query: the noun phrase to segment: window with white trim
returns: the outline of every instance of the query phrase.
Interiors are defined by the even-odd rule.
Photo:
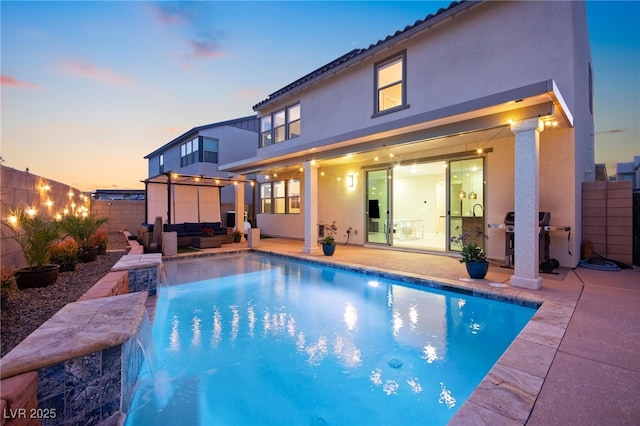
[[[159,157],[159,173],[163,173],[164,171],[164,154],[160,154]]]

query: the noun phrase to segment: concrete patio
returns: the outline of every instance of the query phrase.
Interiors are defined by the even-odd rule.
[[[486,279],[468,283],[465,267],[452,257],[400,251],[339,245],[333,257],[302,254],[302,241],[272,238],[261,240],[257,251],[280,253],[324,262],[370,268],[434,278],[447,284],[489,294],[500,294],[517,299],[530,299],[544,301],[535,326],[528,325],[453,419],[452,424],[603,425],[637,424],[640,417],[640,356],[640,271],[629,269],[616,272],[600,271],[582,268],[560,268],[557,274],[543,274],[543,289],[536,291],[508,287],[496,288],[489,283],[508,283],[512,271],[501,267],[499,263],[492,264]],[[204,249],[199,255],[247,250],[247,243],[226,244],[220,249]],[[511,395],[505,396],[504,388],[508,388]],[[194,256],[189,253],[175,257]]]

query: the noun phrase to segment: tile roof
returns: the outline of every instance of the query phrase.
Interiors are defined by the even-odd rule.
[[[375,43],[366,48],[354,49],[338,58],[319,68],[271,94],[264,100],[253,106],[254,111],[259,109],[264,105],[289,92],[312,81],[354,59],[372,51],[376,48],[387,43],[401,39],[406,33],[419,27],[428,26],[437,21],[435,18],[440,18],[448,12],[450,12],[464,4],[470,4],[475,2],[464,0],[459,1],[455,1],[445,8],[441,8],[434,14],[429,14],[423,19],[419,19],[414,24],[408,25],[403,29],[399,30],[383,39],[379,40]]]

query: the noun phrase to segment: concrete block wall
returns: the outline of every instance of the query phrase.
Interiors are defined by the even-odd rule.
[[[134,234],[138,226],[144,222],[145,214],[145,200],[92,200],[90,209],[91,215],[98,217],[105,217],[109,219],[108,223],[104,226],[109,233],[115,233],[126,229]]]
[[[604,182],[584,182],[582,188],[583,211],[582,209],[583,239],[582,243],[589,241],[593,244],[594,252],[606,258],[632,265],[633,211],[633,198],[632,181],[606,181]]]
[[[0,166],[0,200],[0,217],[4,220],[8,219],[10,209],[34,207],[37,211],[46,213],[51,216],[59,214],[64,214],[65,210],[72,212],[84,205],[88,205],[89,198],[78,189],[28,172],[14,169],[9,167]],[[21,250],[17,243],[10,239],[2,240],[0,255],[3,266],[10,266],[21,267],[26,266]],[[11,235],[9,230],[2,226],[2,231]]]

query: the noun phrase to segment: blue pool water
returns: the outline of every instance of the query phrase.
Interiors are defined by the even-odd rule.
[[[143,366],[125,425],[389,425],[446,424],[536,311],[532,308],[423,287],[399,284],[387,279],[269,256],[250,254],[167,262],[170,286],[159,289],[157,307],[152,329],[157,361],[152,374],[147,365]]]

